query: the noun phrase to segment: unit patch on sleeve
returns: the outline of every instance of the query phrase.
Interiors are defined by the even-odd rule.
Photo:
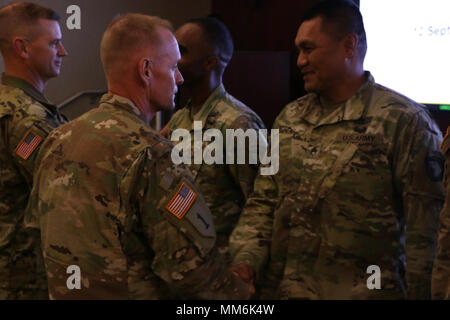
[[[182,219],[184,215],[188,212],[195,199],[198,195],[184,182],[183,182],[177,192],[169,202],[165,208],[179,219]]]
[[[441,152],[436,151],[432,151],[426,158],[426,167],[429,178],[433,181],[436,182],[442,181],[443,177],[444,168],[444,164],[445,160],[441,153]]]
[[[19,144],[15,150],[15,153],[20,157],[26,161],[33,152],[39,145],[43,140],[43,138],[37,134],[31,131],[25,135],[25,136]]]

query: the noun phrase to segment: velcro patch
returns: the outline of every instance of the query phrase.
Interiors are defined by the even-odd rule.
[[[15,153],[20,157],[25,160],[27,160],[33,152],[39,145],[43,140],[43,138],[37,134],[31,131],[29,131],[18,145],[16,149],[15,148]]]
[[[174,215],[179,219],[182,219],[189,210],[195,199],[196,199],[197,195],[185,182],[183,182],[177,192],[172,198],[166,206],[166,209]]]
[[[437,182],[442,181],[443,175],[444,159],[441,153],[437,151],[432,151],[425,159],[426,163],[426,167],[429,178],[433,181]]]

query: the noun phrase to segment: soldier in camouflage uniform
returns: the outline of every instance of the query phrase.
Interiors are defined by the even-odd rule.
[[[365,33],[359,9],[348,1],[324,1],[309,10],[300,26],[296,39],[299,55],[297,63],[304,77],[306,90],[310,93],[286,106],[274,123],[274,128],[280,131],[280,172],[274,176],[258,176],[255,181],[254,192],[247,202],[237,226],[231,237],[230,246],[235,265],[231,268],[247,281],[256,273],[259,278],[263,267],[268,260],[262,297],[288,299],[429,299],[433,258],[436,250],[437,226],[443,198],[442,178],[442,158],[439,152],[441,133],[422,105],[376,83],[371,74],[363,70],[363,61],[366,50]],[[376,284],[369,267],[374,265],[380,268],[380,289],[372,288]]]
[[[447,133],[441,146],[441,150],[445,157],[444,184],[446,191],[446,198],[443,209],[441,212],[438,236],[438,252],[433,266],[432,283],[432,295],[433,299],[450,299],[450,207],[449,209],[450,202],[450,182],[449,184],[450,174],[450,128],[449,126]]]
[[[147,299],[180,298],[240,299],[250,296],[247,285],[227,270],[215,247],[215,230],[211,215],[187,168],[174,165],[170,157],[172,144],[148,126],[156,111],[173,109],[177,86],[184,81],[177,67],[180,56],[177,43],[166,20],[139,14],[126,14],[113,21],[105,32],[101,47],[102,60],[108,82],[109,93],[102,97],[100,106],[52,132],[39,153],[40,163],[30,201],[33,214],[27,218],[28,226],[40,226],[42,243],[51,299]],[[73,265],[79,267],[80,284],[65,272]]]
[[[168,128],[169,140],[174,130],[182,128],[188,130],[191,134],[192,145],[194,146],[194,121],[202,121],[202,133],[209,129],[218,129],[225,138],[227,129],[241,130],[253,129],[257,130],[265,128],[263,122],[255,112],[226,92],[222,82],[223,73],[233,54],[233,44],[230,33],[224,24],[213,18],[200,18],[191,20],[180,27],[175,34],[180,47],[181,57],[179,66],[185,81],[181,90],[184,98],[189,97],[189,103],[174,115],[169,123]],[[217,242],[221,252],[229,258],[228,245],[230,235],[238,220],[243,206],[253,187],[253,183],[257,172],[257,164],[242,164],[196,164],[192,162],[189,166],[192,172],[196,183],[205,198],[207,204],[213,214],[217,233]],[[224,141],[223,147],[225,155],[226,141]],[[203,149],[210,143],[204,142]],[[248,145],[245,149],[248,155]]]
[[[46,278],[44,273],[38,270],[39,246],[35,244],[33,235],[26,232],[23,225],[24,214],[32,184],[37,151],[50,131],[67,121],[46,98],[43,93],[47,81],[59,74],[62,58],[67,54],[61,43],[61,34],[58,22],[59,17],[53,10],[32,3],[15,3],[0,8],[0,47],[5,64],[5,72],[2,76],[2,84],[0,88],[0,299],[29,299],[48,298]]]

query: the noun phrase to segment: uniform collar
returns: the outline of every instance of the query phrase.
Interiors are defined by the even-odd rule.
[[[357,120],[361,118],[364,114],[368,106],[368,100],[370,97],[371,88],[373,88],[375,83],[374,77],[369,73],[371,72],[365,71],[366,81],[356,93],[345,103],[344,116],[343,120]]]
[[[20,78],[2,73],[2,84],[8,86],[12,87],[17,88],[23,91],[29,96],[46,106],[47,106],[54,112],[56,111],[56,107],[50,103],[46,97],[34,87],[26,81]]]
[[[205,124],[208,116],[215,107],[216,105],[215,101],[226,94],[226,91],[223,84],[221,83],[210,95],[196,114],[192,115],[190,106],[188,104],[187,108],[189,111],[190,117],[192,121],[201,121],[203,126]]]
[[[364,115],[369,102],[371,89],[375,83],[374,77],[372,76],[370,72],[366,71],[365,74],[367,80],[355,94],[347,100],[338,106],[336,110],[333,110],[329,115],[322,116],[321,106],[320,96],[314,93],[310,104],[305,108],[303,113],[304,115],[303,119],[314,125],[319,125],[330,124],[346,120],[358,120]]]
[[[139,118],[145,122],[145,119],[143,114],[141,110],[129,99],[125,97],[118,95],[110,93],[106,93],[101,97],[100,104],[109,104],[118,107],[135,115]]]

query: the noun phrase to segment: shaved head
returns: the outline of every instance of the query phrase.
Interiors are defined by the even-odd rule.
[[[109,77],[113,74],[119,72],[127,67],[127,62],[133,62],[133,58],[140,54],[142,50],[149,49],[151,50],[159,47],[162,42],[160,29],[163,28],[172,31],[172,26],[169,21],[157,17],[140,14],[131,13],[120,16],[112,21],[104,33],[101,45],[101,57],[103,66],[107,77]]]
[[[213,54],[215,54],[226,66],[231,59],[234,51],[234,46],[232,38],[230,32],[226,26],[219,20],[215,18],[209,17],[205,17],[203,18],[197,18],[189,20],[184,24],[194,24],[198,26],[202,31],[202,37],[204,40],[205,45],[209,46]]]
[[[17,2],[6,5],[0,8],[0,49],[3,55],[11,50],[14,37],[23,37],[32,40],[39,35],[41,28],[39,21],[40,19],[44,19],[56,21],[59,21],[60,17],[56,12],[51,9],[35,3],[21,2]]]

